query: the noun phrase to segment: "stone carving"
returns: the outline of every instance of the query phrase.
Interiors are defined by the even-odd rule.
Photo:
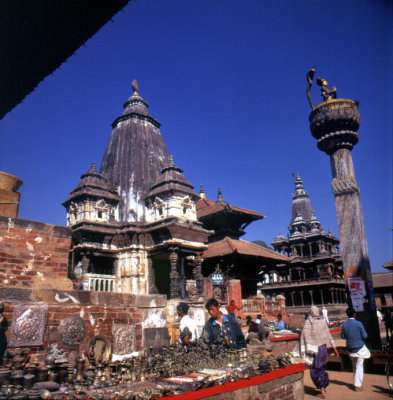
[[[196,285],[196,281],[194,280],[186,280],[186,292],[188,297],[190,301],[197,301],[199,296],[198,295],[197,287]]]
[[[73,315],[61,321],[58,330],[58,336],[60,344],[65,347],[70,348],[76,347],[80,345],[86,335],[86,331],[85,324],[82,318],[76,315]]]
[[[321,85],[321,94],[325,102],[326,101],[333,99],[332,98],[336,99],[337,97],[337,91],[335,87],[332,88],[332,90],[329,90],[328,86],[328,82],[324,79],[323,78],[319,78],[317,79],[317,83],[320,87]]]
[[[331,91],[328,87],[328,83],[325,79],[321,78],[317,78],[317,84],[322,87],[321,88],[321,94],[325,102],[337,98],[337,91],[335,87],[333,87]],[[315,73],[315,69],[313,67],[308,70],[307,75],[307,95],[309,103],[312,109],[314,108],[312,102],[311,98],[310,91],[312,85],[313,79]]]
[[[47,305],[39,306],[23,305],[19,305],[14,307],[12,319],[11,329],[8,341],[8,347],[34,346],[38,346],[42,345],[45,331],[48,308]]]
[[[334,195],[338,195],[348,193],[352,193],[359,192],[359,187],[357,183],[353,178],[350,177],[346,179],[340,179],[334,178],[331,185]]]
[[[223,289],[219,286],[215,286],[213,290],[213,296],[216,300],[220,302],[223,301],[222,290]]]
[[[114,348],[113,352],[118,355],[130,354],[135,351],[135,327],[131,325],[123,324],[113,324],[112,328],[112,332],[114,340]]]

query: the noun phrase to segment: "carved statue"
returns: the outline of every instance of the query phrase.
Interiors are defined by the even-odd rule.
[[[323,98],[324,101],[327,101],[332,99],[332,98],[336,99],[337,97],[337,92],[336,87],[333,87],[331,91],[328,87],[328,83],[325,79],[321,78],[317,78],[317,84],[322,87],[321,88],[321,94]],[[313,82],[313,78],[315,73],[315,69],[313,67],[308,70],[307,75],[307,95],[309,103],[312,109],[313,108],[314,108],[312,103],[310,91]]]
[[[321,93],[324,100],[325,101],[331,100],[332,98],[336,99],[337,97],[336,88],[333,86],[332,90],[329,90],[328,86],[328,82],[324,79],[323,78],[319,78],[317,79],[317,83],[320,87],[321,85]]]

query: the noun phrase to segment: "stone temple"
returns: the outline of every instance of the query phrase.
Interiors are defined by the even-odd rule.
[[[132,96],[123,104],[124,111],[112,124],[113,130],[105,151],[99,172],[93,163],[63,204],[67,211],[67,221],[72,230],[71,273],[75,282],[87,290],[110,291],[139,295],[160,293],[172,298],[186,297],[187,281],[191,281],[192,291],[203,297],[203,280],[201,272],[201,255],[207,247],[205,243],[210,232],[197,220],[196,203],[199,197],[170,155],[160,132],[160,123],[148,112],[148,104],[139,94],[138,84],[134,80]]]
[[[294,313],[301,313],[309,310],[310,305],[323,305],[327,307],[330,317],[338,319],[344,317],[347,306],[346,287],[341,255],[339,251],[339,240],[329,231],[325,232],[324,228],[315,215],[309,196],[305,190],[301,179],[298,174],[295,181],[295,191],[292,195],[291,221],[288,228],[289,232],[287,238],[280,234],[275,238],[272,244],[277,252],[287,255],[290,259],[287,263],[283,263],[275,268],[264,269],[262,291],[266,296],[284,295],[286,299],[286,306],[288,311]]]

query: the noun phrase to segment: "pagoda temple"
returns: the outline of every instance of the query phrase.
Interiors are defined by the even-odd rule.
[[[235,279],[240,281],[241,287],[241,295],[243,299],[256,295],[261,268],[277,268],[282,264],[286,264],[291,259],[287,256],[256,244],[240,239],[245,233],[245,229],[251,222],[265,218],[263,214],[227,203],[224,199],[221,190],[219,189],[216,201],[206,199],[202,186],[200,192],[200,199],[197,203],[197,215],[204,228],[211,231],[208,241],[208,248],[203,254],[202,272],[204,276],[211,276],[218,266],[227,279]]]
[[[201,273],[201,255],[207,248],[206,244],[209,233],[197,219],[196,203],[199,198],[188,181],[169,155],[167,148],[159,130],[161,124],[148,112],[148,103],[140,96],[137,82],[133,81],[133,94],[124,104],[122,113],[112,124],[113,130],[104,154],[99,173],[93,163],[88,171],[81,176],[81,180],[63,204],[67,211],[67,221],[72,230],[72,245],[70,255],[70,275],[76,284],[87,290],[119,292],[133,294],[165,294],[172,298],[189,298],[188,291],[195,297],[203,295],[203,279]]]
[[[341,255],[339,251],[339,241],[330,231],[326,232],[313,211],[308,194],[305,190],[301,178],[297,175],[295,183],[295,192],[292,196],[292,217],[288,228],[289,232],[286,238],[280,234],[276,237],[272,243],[276,251],[291,258],[289,262],[273,268],[265,268],[263,272],[262,293],[267,296],[275,296],[280,294],[285,296],[287,310],[294,313],[298,313],[309,310],[310,305],[323,305],[328,308],[330,316],[338,318],[344,316],[347,305],[346,290]]]

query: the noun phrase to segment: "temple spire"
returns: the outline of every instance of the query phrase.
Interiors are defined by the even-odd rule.
[[[217,198],[215,203],[217,204],[221,204],[226,202],[225,201],[222,195],[221,188],[218,188],[218,193]]]
[[[308,194],[304,189],[303,182],[298,173],[297,172],[295,182],[295,193],[292,194],[292,216],[290,226],[292,226],[295,222],[299,222],[301,217],[301,222],[309,226],[311,219],[314,214]]]
[[[201,183],[200,187],[200,191],[199,196],[201,199],[206,199],[206,194],[205,196],[203,185]]]

